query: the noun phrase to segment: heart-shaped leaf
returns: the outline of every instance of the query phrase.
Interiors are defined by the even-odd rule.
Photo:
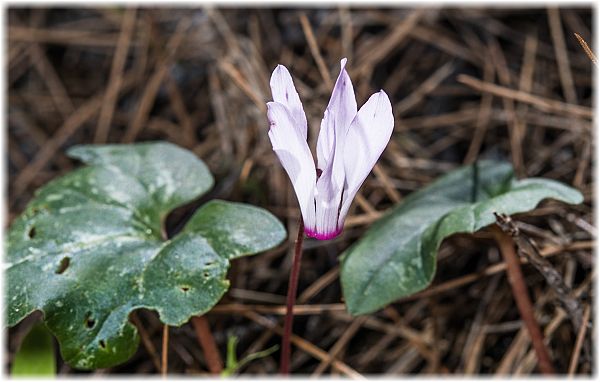
[[[156,310],[164,323],[176,326],[183,324],[192,316],[204,313],[214,306],[230,285],[225,278],[230,259],[263,251],[278,245],[286,236],[284,228],[274,216],[262,209],[237,203],[211,201],[196,211],[181,233],[169,240],[163,239],[162,224],[170,210],[194,200],[212,187],[213,179],[204,163],[187,151],[167,143],[145,143],[130,145],[79,146],[70,150],[68,154],[89,164],[51,182],[39,190],[22,215],[14,221],[8,234],[6,303],[8,308],[8,325],[12,326],[37,309],[43,312],[47,326],[58,339],[63,359],[74,367],[86,369],[108,367],[125,361],[136,351],[139,341],[136,328],[129,323],[128,316],[135,309],[144,308]]]
[[[344,298],[349,312],[355,315],[373,312],[400,298],[417,292],[428,286],[435,275],[437,250],[444,238],[456,233],[472,233],[495,222],[494,212],[508,214],[520,213],[534,209],[541,200],[550,198],[573,204],[580,204],[584,200],[580,192],[553,180],[534,178],[519,180],[515,179],[512,167],[508,164],[489,161],[482,161],[472,165],[458,169],[437,180],[427,187],[411,195],[370,227],[360,240],[342,255],[341,280]]]

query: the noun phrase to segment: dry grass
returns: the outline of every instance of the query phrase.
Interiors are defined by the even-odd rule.
[[[168,140],[189,149],[206,161],[218,180],[209,196],[255,204],[269,209],[285,222],[291,240],[267,254],[236,260],[230,272],[232,288],[207,318],[222,356],[229,333],[239,336],[241,356],[278,343],[293,242],[299,211],[290,183],[268,143],[265,104],[270,98],[268,79],[276,63],[285,64],[293,74],[308,116],[310,145],[314,148],[320,120],[342,57],[347,57],[359,104],[375,91],[383,87],[393,100],[396,126],[391,142],[362,188],[341,238],[326,242],[307,241],[303,261],[291,369],[297,373],[359,377],[371,374],[531,374],[539,372],[527,332],[523,327],[504,272],[505,266],[489,233],[449,238],[440,249],[437,277],[429,289],[363,318],[350,318],[341,305],[337,255],[355,241],[386,209],[447,171],[480,158],[506,159],[513,163],[519,176],[544,176],[573,185],[585,194],[585,204],[573,207],[548,202],[533,213],[518,218],[524,235],[535,241],[590,315],[595,228],[592,221],[592,63],[573,34],[577,33],[592,47],[591,9],[489,9],[477,8],[377,9],[334,9],[176,9],[160,8],[10,9],[7,15],[9,223],[23,209],[37,187],[77,166],[63,154],[71,144]],[[592,328],[576,331],[559,304],[554,290],[534,267],[523,266],[535,310],[557,372],[590,375],[593,367],[590,352]],[[153,312],[137,311],[133,321],[142,326],[142,346],[127,364],[93,373],[159,373],[162,326]],[[170,331],[169,373],[206,374],[208,368],[191,323]],[[269,374],[277,372],[277,353],[245,366],[242,373]],[[8,363],[23,336],[37,315],[10,330]],[[190,214],[190,206],[174,212],[168,221],[171,232]],[[61,363],[60,374],[80,373]]]

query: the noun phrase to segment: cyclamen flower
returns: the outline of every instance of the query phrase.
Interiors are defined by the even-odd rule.
[[[307,236],[322,240],[332,239],[342,232],[345,219],[353,199],[388,143],[393,130],[394,122],[390,100],[383,90],[373,94],[358,112],[352,83],[345,69],[346,59],[341,59],[341,70],[336,82],[328,105],[323,117],[317,143],[317,168],[307,142],[307,120],[298,94],[295,88],[289,71],[282,65],[278,65],[272,75],[270,82],[273,97],[273,101],[267,103],[267,113],[270,124],[269,136],[274,150],[292,182],[300,207]]]

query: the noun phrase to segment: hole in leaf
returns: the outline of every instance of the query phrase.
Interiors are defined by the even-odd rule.
[[[85,320],[84,323],[86,328],[91,329],[95,326],[96,321],[95,320],[92,316],[92,312],[88,311],[86,314]]]
[[[103,349],[106,349],[106,344],[104,340],[100,340],[99,342],[99,346]]]
[[[36,236],[36,229],[33,225],[29,230],[27,235],[28,235],[29,238],[32,239]]]
[[[180,286],[181,291],[186,292],[188,292],[190,289],[190,287],[188,286]]]
[[[203,277],[205,278],[209,278],[210,274],[210,273],[205,271],[204,273],[203,271]]]
[[[65,272],[69,266],[70,264],[70,258],[68,257],[64,257],[60,262],[59,266],[58,267],[55,272],[57,274],[61,274]]]

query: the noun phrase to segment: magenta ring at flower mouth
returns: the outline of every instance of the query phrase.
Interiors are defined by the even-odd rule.
[[[329,240],[334,238],[340,235],[343,229],[344,228],[340,228],[335,231],[322,233],[318,232],[305,228],[304,233],[309,237],[311,237],[320,240]]]

